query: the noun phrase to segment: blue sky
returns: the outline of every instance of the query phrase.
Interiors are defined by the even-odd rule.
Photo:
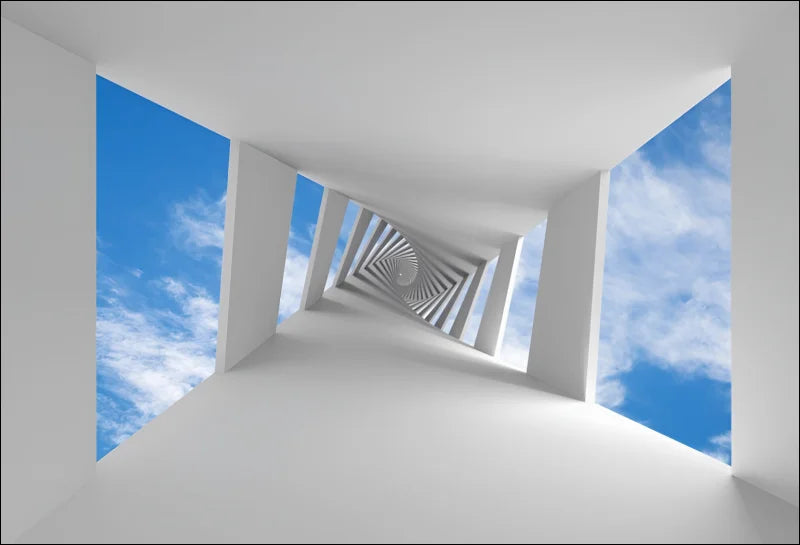
[[[726,83],[631,155],[611,171],[600,337],[598,403],[723,461],[730,463],[730,82]],[[526,366],[546,225],[546,221],[525,236],[504,342],[500,358],[522,370]],[[473,342],[494,266],[490,263],[465,340]]]
[[[212,373],[214,367],[229,140],[102,78],[97,77],[97,418],[97,457],[100,458]],[[299,306],[307,262],[323,190],[319,185],[298,175],[280,311],[280,321],[292,314]],[[332,269],[337,266],[358,207],[349,204]]]
[[[611,178],[601,334],[598,401],[609,408],[728,462],[730,449],[729,259],[730,213],[729,163],[730,87],[728,82],[614,169]],[[229,141],[98,76],[97,265],[98,460],[213,372]],[[281,322],[298,308],[322,193],[320,185],[298,176],[279,316]],[[527,358],[546,223],[526,235],[501,358],[522,369]],[[349,204],[328,281],[337,267],[358,207]],[[465,340],[473,341],[493,270],[491,263]]]

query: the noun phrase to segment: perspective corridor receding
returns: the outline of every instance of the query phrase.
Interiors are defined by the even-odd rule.
[[[2,543],[254,542],[655,542],[798,543],[798,177],[798,2],[389,2],[2,2]],[[596,404],[604,267],[611,170],[724,83],[730,88],[730,332],[731,432],[730,466]],[[97,178],[98,160],[97,76],[117,84],[230,140],[224,209],[218,318],[210,317],[207,379],[96,462]],[[539,226],[543,241],[529,346],[519,349],[525,370],[509,366],[501,353],[527,234]],[[286,318],[281,306],[298,176],[323,186],[296,312]]]

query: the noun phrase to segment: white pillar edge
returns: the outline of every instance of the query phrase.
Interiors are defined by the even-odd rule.
[[[362,251],[358,261],[353,270],[353,274],[358,274],[365,265],[376,244],[386,229],[388,223],[380,217],[378,222],[373,229],[370,239]]]
[[[440,314],[435,324],[438,329],[442,329],[448,318],[468,279],[468,275],[464,275],[460,280],[450,296],[450,297],[446,305]]]
[[[94,477],[96,466],[96,246],[96,71],[95,64],[2,17],[1,84],[2,92],[2,199],[2,260],[1,362],[2,372],[2,458],[0,543],[10,543],[69,498]]]
[[[368,228],[370,222],[373,216],[373,212],[363,207],[359,211],[356,221],[351,230],[345,250],[338,270],[335,278],[334,285],[338,287],[343,284],[350,270],[354,260]]]
[[[798,3],[784,3],[785,16],[749,48],[742,50],[731,66],[731,357],[731,464],[733,475],[785,500],[797,508],[800,496],[798,464],[798,431],[800,427],[798,393],[799,376],[798,249],[798,146]],[[794,541],[797,541],[797,525],[795,517]]]
[[[602,286],[610,171],[601,171],[560,198],[549,210],[531,339],[527,373],[567,396],[589,402],[595,402]]]
[[[494,356],[501,347],[504,336],[510,302],[512,297],[523,237],[519,236],[504,244],[501,248],[491,285],[483,312],[474,347],[479,350],[490,355]]]
[[[473,312],[477,294],[479,292],[485,276],[485,272],[487,265],[487,261],[482,261],[475,270],[464,298],[460,306],[449,332],[450,335],[460,340],[462,339]]]
[[[231,139],[224,234],[216,360],[216,373],[228,371],[274,334],[277,324],[297,173],[295,169],[244,143]]]
[[[339,237],[347,205],[349,201],[348,197],[326,186],[324,190],[315,231],[300,307],[306,310],[310,308],[322,297]]]

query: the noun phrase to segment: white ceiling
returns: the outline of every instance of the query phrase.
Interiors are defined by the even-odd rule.
[[[468,258],[493,256],[509,234],[524,234],[542,220],[554,198],[595,171],[611,168],[727,79],[730,66],[755,30],[769,24],[770,11],[759,4],[703,3],[655,4],[510,3],[106,3],[2,2],[2,15],[98,64],[98,73],[223,135],[244,140],[300,170],[305,175],[365,203],[411,234]]]

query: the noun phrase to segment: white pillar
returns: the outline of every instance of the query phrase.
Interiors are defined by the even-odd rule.
[[[463,276],[453,290],[447,303],[436,322],[435,327],[442,329],[464,286],[466,284],[467,276]]]
[[[354,269],[354,273],[358,274],[364,266],[370,254],[386,228],[388,224],[385,220],[381,219],[376,225],[369,241],[364,248]]]
[[[547,224],[535,311],[527,372],[531,375],[566,395],[581,400],[593,402],[595,397],[603,265],[604,261],[609,172],[605,170],[595,175],[560,199],[548,212]]]
[[[748,481],[798,506],[798,362],[800,355],[798,348],[798,61],[798,4],[781,4],[785,14],[780,24],[773,25],[755,46],[743,52],[732,64],[731,139],[732,143],[731,194],[732,201],[731,298],[732,377],[732,467],[734,475]]]
[[[483,261],[478,266],[472,276],[471,281],[461,305],[449,332],[450,335],[460,340],[462,339],[467,326],[471,317],[474,307],[476,296],[479,291],[483,281],[487,262]]]
[[[317,222],[300,307],[302,309],[309,309],[320,299],[323,294],[349,199],[340,193],[326,187],[324,191]]]
[[[371,220],[373,216],[372,212],[362,207],[359,212],[358,216],[349,236],[347,244],[338,270],[335,279],[334,285],[338,287],[344,283]]]
[[[231,139],[230,151],[221,283],[216,365],[216,372],[226,372],[274,334],[276,329],[297,173],[294,169],[244,143]]]
[[[95,305],[96,245],[95,222],[96,73],[94,64],[2,18],[2,131],[2,189],[1,298],[2,435],[2,520],[0,536],[2,543],[15,543],[20,534],[75,493],[93,475],[96,466]]]
[[[495,355],[502,344],[511,298],[513,291],[516,274],[523,237],[518,237],[502,246],[482,316],[475,342],[475,348],[490,355]]]

